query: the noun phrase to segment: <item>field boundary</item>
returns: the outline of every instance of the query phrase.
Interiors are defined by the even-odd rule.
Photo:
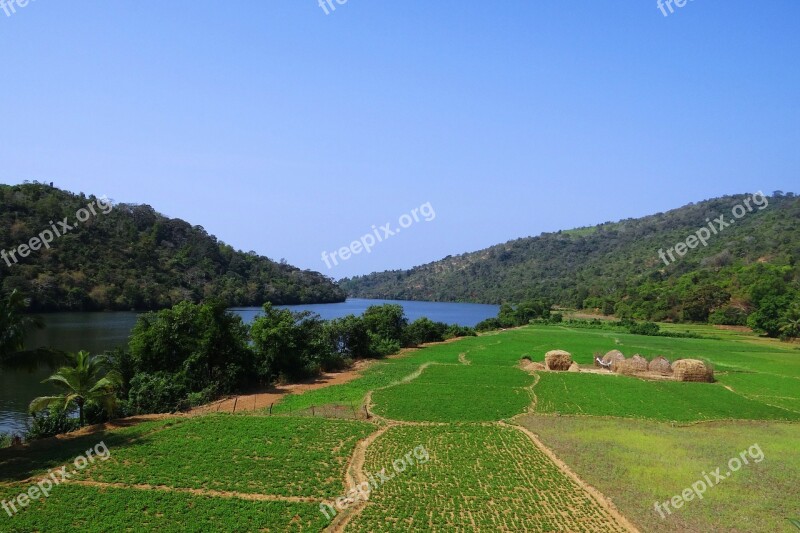
[[[182,487],[174,487],[163,485],[139,484],[129,484],[113,482],[100,482],[88,480],[68,480],[65,484],[70,484],[100,488],[110,488],[153,491],[152,490],[165,492],[191,494],[198,496],[232,499],[238,499],[252,501],[267,501],[297,503],[320,503],[324,498],[313,497],[291,496],[284,496],[256,493],[245,493],[233,491],[221,491],[210,489],[197,489]]]
[[[551,450],[543,444],[541,440],[530,430],[522,426],[515,424],[508,424],[501,421],[497,423],[501,426],[515,429],[526,435],[533,443],[538,448],[568,477],[584,490],[603,508],[623,527],[632,533],[641,533],[618,509],[612,501],[601,492],[585,481],[581,478]]]

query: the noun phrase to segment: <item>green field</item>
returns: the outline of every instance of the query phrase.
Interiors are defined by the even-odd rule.
[[[386,428],[366,449],[363,471],[375,473],[421,444],[430,452],[430,461],[407,470],[373,492],[369,502],[341,514],[346,530],[361,531],[612,531],[622,527],[608,510],[571,479],[514,423],[527,425],[576,473],[613,500],[625,516],[642,531],[790,531],[786,517],[797,516],[800,427],[800,353],[797,346],[712,327],[664,326],[686,328],[707,338],[646,337],[608,331],[557,326],[529,326],[432,346],[373,364],[357,380],[285,398],[268,413],[177,417],[0,453],[0,500],[14,497],[49,470],[69,462],[102,439],[111,452],[111,459],[94,463],[73,482],[56,487],[48,499],[34,502],[12,518],[0,514],[1,531],[185,531],[320,531],[331,524],[318,507],[347,492],[346,475],[362,440]],[[652,382],[616,375],[537,372],[538,378],[518,368],[522,355],[539,362],[552,349],[568,349],[581,364],[591,364],[594,353],[618,349],[629,355],[703,358],[715,364],[717,383]],[[767,459],[743,470],[712,489],[702,502],[691,502],[666,520],[654,515],[653,502],[667,499],[757,441]],[[310,413],[309,407],[344,406],[361,414],[369,396],[375,417],[366,421],[332,419],[295,414]]]
[[[800,427],[797,423],[727,421],[681,426],[650,421],[580,417],[531,416],[523,417],[522,423],[541,437],[544,442],[594,486],[613,499],[622,512],[646,531],[680,531],[704,533],[711,531],[794,531],[787,518],[800,515],[797,484],[800,479]],[[722,467],[721,473],[728,472],[727,462],[756,443],[763,454],[763,461],[752,461],[722,481],[706,490],[702,500],[696,497],[671,514],[663,512],[665,519],[654,508],[655,501],[664,502],[702,478],[702,474]]]
[[[348,524],[353,531],[459,531],[477,529],[484,531],[598,531],[624,531],[573,482],[562,474],[548,458],[520,431],[510,427],[456,424],[443,427],[408,426],[392,428],[368,450],[366,471],[378,471],[415,446],[423,445],[431,458],[426,464],[411,467],[375,491],[364,511]],[[565,517],[562,509],[571,509]]]

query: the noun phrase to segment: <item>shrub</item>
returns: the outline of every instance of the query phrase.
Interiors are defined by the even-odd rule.
[[[33,415],[33,420],[25,435],[25,439],[29,441],[46,438],[73,431],[79,428],[79,422],[76,418],[71,418],[66,410],[53,410],[47,409]]]
[[[172,412],[180,410],[184,405],[188,392],[180,374],[173,374],[165,372],[158,372],[154,373],[139,373],[131,381],[128,407],[136,414]]]

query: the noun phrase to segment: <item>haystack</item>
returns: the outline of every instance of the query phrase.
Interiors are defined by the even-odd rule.
[[[649,363],[648,368],[649,371],[661,374],[662,375],[669,375],[673,373],[672,367],[670,363],[664,356],[658,356]]]
[[[553,350],[545,353],[545,365],[548,370],[566,371],[573,363],[573,361],[570,353],[562,350]]]
[[[573,362],[570,366],[568,370],[568,372],[580,372],[580,368],[577,363],[575,363]]]
[[[606,365],[610,364],[610,369],[613,371],[617,371],[617,368],[620,362],[624,361],[625,359],[624,355],[618,350],[613,350],[606,353],[602,360]]]
[[[629,359],[620,361],[617,365],[616,371],[619,373],[629,375],[633,375],[645,372],[648,370],[648,362],[641,355],[637,354]]]
[[[674,362],[672,366],[674,378],[679,381],[694,382],[713,382],[713,370],[702,361],[693,359],[682,359]]]
[[[541,363],[537,362],[531,362],[525,366],[525,369],[531,371],[537,371],[546,370],[546,366]]]

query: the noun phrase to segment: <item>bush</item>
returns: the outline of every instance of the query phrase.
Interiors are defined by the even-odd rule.
[[[57,435],[71,432],[79,428],[79,420],[69,417],[66,410],[58,411],[46,409],[37,413],[33,414],[33,420],[25,435],[25,440],[29,441],[51,437]]]
[[[642,323],[635,323],[629,326],[629,330],[631,334],[652,336],[656,336],[659,334],[660,328],[658,325],[652,322],[644,322]]]
[[[11,446],[12,439],[12,435],[10,433],[0,432],[0,449],[5,448]]]
[[[435,322],[423,316],[411,323],[406,329],[406,345],[411,346],[416,346],[427,343],[443,341],[448,328],[447,324],[440,322]]]
[[[131,388],[129,394],[128,408],[136,414],[175,412],[181,410],[187,403],[188,392],[179,374],[173,374],[165,372],[157,372],[152,374],[146,373],[139,373],[131,381]]]
[[[747,312],[739,308],[728,306],[727,306],[714,310],[709,316],[708,321],[711,324],[720,325],[747,326]]]

